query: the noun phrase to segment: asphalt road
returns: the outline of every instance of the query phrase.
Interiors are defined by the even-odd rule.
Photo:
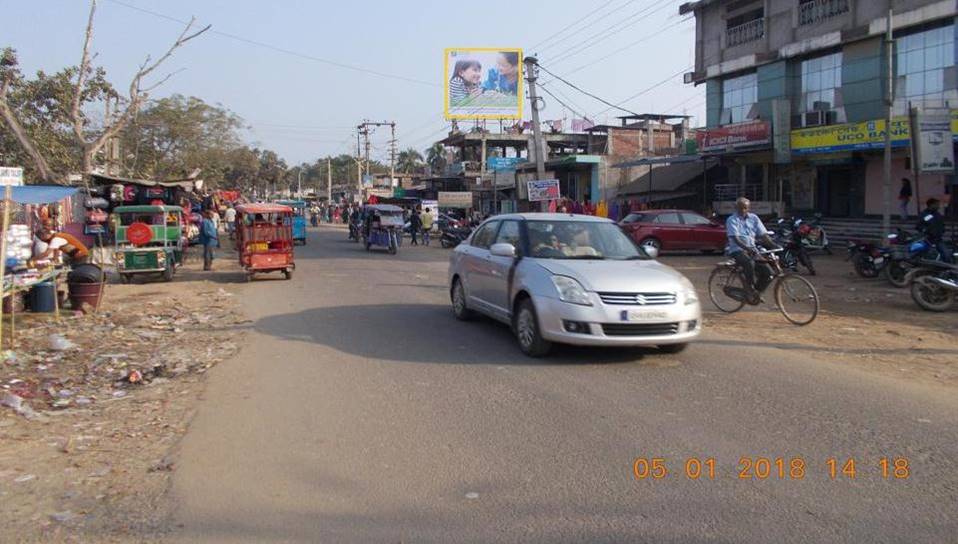
[[[520,354],[507,327],[485,320],[461,324],[452,317],[445,284],[447,249],[402,247],[398,256],[367,252],[345,240],[345,230],[326,227],[310,233],[309,245],[297,249],[297,272],[290,282],[270,277],[239,288],[250,319],[247,345],[236,359],[214,367],[203,401],[180,450],[171,496],[178,506],[173,541],[192,542],[954,542],[958,539],[958,402],[952,390],[897,380],[737,339],[708,335],[681,355],[664,355],[652,350],[563,349],[546,360],[530,360]],[[662,458],[669,474],[660,479],[636,479],[633,469],[638,458]],[[883,477],[878,463],[881,457],[908,459],[909,478]],[[769,458],[770,470],[759,460],[746,480],[739,478],[742,458]],[[685,475],[689,457],[704,462],[698,480]],[[804,478],[791,478],[791,459],[804,459]],[[854,480],[841,473],[848,458],[856,460]],[[830,479],[827,459],[837,458],[837,479]],[[710,480],[704,461],[715,459],[715,477]],[[775,458],[785,459],[785,478],[780,478]]]

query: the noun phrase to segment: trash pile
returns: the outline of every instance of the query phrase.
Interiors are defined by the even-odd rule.
[[[229,326],[239,323],[231,308],[231,295],[221,289],[202,296],[181,300],[170,295],[143,302],[110,305],[110,310],[95,314],[65,316],[58,322],[51,319],[37,320],[24,327],[14,348],[0,352],[0,405],[30,419],[42,417],[45,411],[87,407],[132,394],[138,389],[171,380],[188,373],[201,373],[235,353],[239,347],[229,340],[232,336]]]

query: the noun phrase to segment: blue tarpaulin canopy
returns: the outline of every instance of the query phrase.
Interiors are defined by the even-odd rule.
[[[74,187],[70,187],[51,185],[26,185],[12,187],[12,200],[20,204],[45,204],[57,202],[71,196],[79,190]]]

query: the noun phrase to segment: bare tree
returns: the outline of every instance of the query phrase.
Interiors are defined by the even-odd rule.
[[[151,91],[163,84],[174,74],[170,73],[151,85],[143,87],[144,79],[152,73],[180,47],[208,30],[211,24],[194,32],[195,17],[191,19],[179,36],[163,55],[154,60],[148,55],[131,80],[124,107],[118,106],[114,115],[106,117],[100,130],[91,130],[82,107],[86,81],[92,70],[90,48],[92,43],[94,18],[98,0],[92,0],[76,83],[73,92],[69,113],[74,135],[82,150],[82,174],[92,173],[95,155],[133,119]],[[63,182],[66,176],[58,176],[52,172],[47,162],[31,140],[7,102],[7,92],[13,71],[9,69],[0,89],[0,116],[14,134],[20,144],[35,163],[40,176],[47,182]]]

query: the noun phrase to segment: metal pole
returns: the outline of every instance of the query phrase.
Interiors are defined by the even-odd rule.
[[[7,232],[10,220],[10,209],[12,200],[12,185],[7,185],[4,190],[4,194],[2,218],[2,232],[0,232],[0,262],[0,281],[5,273],[5,269],[7,242]],[[13,307],[16,290],[14,282],[11,279],[11,287],[10,291],[11,303],[11,307]],[[0,346],[2,346],[2,331],[3,320],[0,318]],[[2,280],[0,282],[0,289],[2,289]],[[11,346],[13,343],[12,334],[11,336]]]
[[[532,115],[533,129],[534,147],[536,154],[536,169],[537,177],[540,181],[545,178],[544,155],[544,151],[541,147],[541,130],[538,106],[538,101],[535,84],[537,77],[537,61],[536,57],[530,56],[524,58],[524,62],[526,70],[526,80],[529,85],[529,90],[530,106]],[[542,204],[539,205],[541,210]]]
[[[889,9],[886,22],[885,44],[886,64],[887,73],[885,95],[885,123],[883,179],[883,209],[882,218],[883,244],[889,244],[888,236],[891,230],[891,165],[892,159],[891,136],[892,110],[894,98],[893,84],[894,80],[893,67],[894,69],[893,57],[894,47],[892,27],[893,10]]]
[[[332,183],[331,166],[331,160],[328,156],[327,161],[327,204],[331,202],[331,187]]]
[[[297,182],[297,197],[301,196],[302,192],[301,183],[302,172],[302,168],[301,167],[298,171]]]
[[[498,214],[498,200],[497,177],[498,169],[494,169],[493,192],[493,204],[494,202],[493,210],[495,214]]]

